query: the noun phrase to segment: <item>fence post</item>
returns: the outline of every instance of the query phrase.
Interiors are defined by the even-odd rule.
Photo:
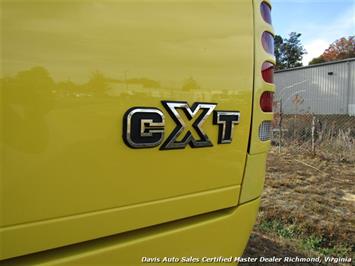
[[[311,138],[312,144],[311,144],[312,146],[312,154],[315,155],[315,116],[316,115],[312,114],[312,125],[311,134],[312,140]]]
[[[278,152],[281,153],[281,148],[282,132],[282,98],[280,98],[280,103],[279,112],[280,116],[279,123],[279,147]]]
[[[351,84],[352,76],[351,69],[351,65],[349,60],[347,63],[347,92],[346,96],[347,98],[346,102],[347,106],[346,111],[347,109],[347,115],[350,115],[351,111],[350,109],[350,105],[351,99],[350,100]]]

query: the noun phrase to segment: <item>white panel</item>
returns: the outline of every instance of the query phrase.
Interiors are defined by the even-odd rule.
[[[303,67],[275,73],[276,95],[275,100],[282,98],[282,104],[283,112],[287,114],[302,114],[306,113],[323,114],[350,114],[351,104],[355,104],[355,59],[347,61],[342,61],[338,63],[334,63],[322,64],[310,67]]]

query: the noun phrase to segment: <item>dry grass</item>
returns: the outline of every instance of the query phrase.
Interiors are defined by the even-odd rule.
[[[355,191],[355,162],[347,161],[332,160],[332,157],[306,155],[301,153],[292,153],[285,151],[280,154],[273,148],[268,157],[265,187],[262,197],[262,203],[256,227],[244,256],[269,256],[276,253],[280,256],[289,256],[295,254],[318,254],[338,256],[351,256],[354,251],[355,223],[355,203],[354,199]],[[270,250],[270,245],[278,246],[277,250]],[[267,245],[268,241],[274,243]]]
[[[283,131],[281,143],[291,153],[306,153],[304,152],[312,153],[312,127],[313,129],[313,137],[315,152],[316,154],[321,156],[320,158],[334,161],[338,161],[354,163],[355,161],[355,117],[346,115],[320,115],[305,114],[301,115],[283,115],[282,124]],[[273,142],[278,145],[279,140],[277,135],[273,137]],[[278,129],[279,125],[275,122],[274,128]]]

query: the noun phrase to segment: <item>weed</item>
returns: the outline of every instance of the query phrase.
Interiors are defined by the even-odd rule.
[[[276,234],[278,237],[292,240],[298,248],[304,252],[320,254],[324,256],[334,256],[345,257],[350,254],[352,250],[351,247],[346,246],[342,245],[338,245],[330,247],[327,247],[327,239],[316,235],[307,235],[303,233],[301,228],[294,224],[285,224],[279,220],[274,220],[267,219],[260,221],[257,228],[262,232]]]
[[[259,228],[261,231],[268,232],[274,232],[281,237],[291,239],[297,236],[297,229],[295,225],[284,225],[281,221],[275,220],[264,220],[259,224]]]
[[[332,247],[324,247],[325,243],[326,245],[325,239],[319,237],[314,235],[312,235],[305,238],[300,241],[300,248],[304,250],[310,250],[314,252],[319,253],[324,256],[332,256],[345,257],[350,254],[351,254],[351,247],[349,247],[341,245],[337,245]]]
[[[322,238],[319,237],[314,235],[311,235],[301,240],[301,247],[305,250],[312,250],[317,251],[321,248]]]

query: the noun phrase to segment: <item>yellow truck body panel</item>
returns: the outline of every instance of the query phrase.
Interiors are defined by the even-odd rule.
[[[259,205],[259,200],[254,200],[238,207],[201,215],[157,226],[117,235],[86,242],[4,261],[4,265],[64,265],[130,265],[160,265],[164,264],[175,265],[234,265],[241,261],[241,257],[254,223]]]
[[[228,247],[223,254],[241,254],[253,224],[263,183],[264,170],[265,156],[271,141],[260,141],[257,132],[261,121],[270,120],[271,113],[262,113],[255,97],[259,97],[264,90],[273,90],[273,86],[262,81],[259,68],[264,59],[274,62],[271,55],[264,56],[259,37],[263,30],[273,30],[260,18],[260,0],[216,1],[35,1],[1,0],[1,23],[0,160],[0,265],[17,261],[65,263],[97,263],[134,265],[141,256],[156,256],[188,254],[187,250],[197,249],[195,255],[216,256],[221,249],[215,244],[206,244],[206,232],[213,229]],[[164,142],[179,125],[163,103],[167,102],[185,102],[192,111],[195,103],[210,103],[217,110],[234,110],[240,113],[240,120],[234,126],[232,143],[219,144],[220,132],[213,115],[206,116],[197,130],[195,123],[205,110],[196,111],[191,118],[180,109],[176,112],[185,122],[184,129],[175,141],[184,141],[183,136],[190,132],[193,139],[198,140],[204,132],[212,144],[201,149],[190,144],[178,149],[162,149],[163,144],[148,148],[132,149],[125,141],[125,114],[132,108],[155,108],[164,114]],[[165,244],[176,238],[176,245]]]

